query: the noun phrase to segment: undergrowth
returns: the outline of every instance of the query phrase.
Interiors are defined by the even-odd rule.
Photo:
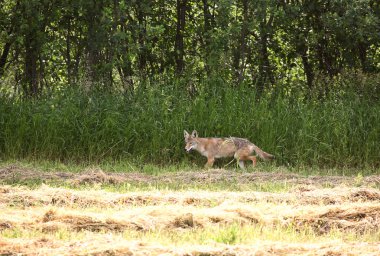
[[[348,90],[332,92],[321,99],[313,96],[308,97],[293,93],[290,97],[286,92],[270,92],[258,98],[254,89],[244,84],[236,87],[226,86],[222,80],[213,80],[200,82],[194,95],[188,93],[181,81],[158,81],[154,84],[140,84],[132,95],[94,90],[87,92],[77,89],[69,89],[61,90],[34,100],[4,97],[0,98],[0,159],[17,159],[50,160],[75,163],[126,162],[131,161],[138,164],[172,165],[181,163],[203,165],[205,160],[197,154],[186,154],[184,149],[183,130],[191,131],[195,128],[202,137],[226,137],[233,136],[247,138],[264,150],[276,156],[275,165],[288,166],[351,167],[378,167],[380,163],[378,151],[380,136],[380,102],[362,92],[356,92]]]

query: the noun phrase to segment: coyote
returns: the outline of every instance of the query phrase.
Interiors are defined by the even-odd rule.
[[[215,160],[215,158],[230,157],[234,157],[238,162],[240,168],[244,169],[244,161],[251,160],[254,166],[256,166],[256,156],[251,155],[254,150],[260,158],[265,160],[274,158],[274,156],[270,154],[265,152],[255,145],[248,140],[243,138],[230,137],[228,138],[202,138],[198,137],[198,133],[194,130],[191,135],[184,129],[184,136],[186,145],[185,149],[188,153],[193,149],[197,151],[208,159],[207,163],[205,165],[206,169],[212,167]]]

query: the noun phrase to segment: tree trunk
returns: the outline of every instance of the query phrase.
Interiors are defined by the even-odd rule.
[[[72,77],[72,70],[71,51],[71,17],[67,17],[67,25],[66,50],[66,58],[67,74],[68,84],[71,85],[73,80]]]
[[[269,58],[268,45],[268,40],[272,38],[272,34],[274,17],[274,13],[270,13],[268,20],[267,17],[267,9],[268,7],[264,4],[263,9],[262,17],[259,26],[259,30],[260,34],[258,40],[259,38],[259,76],[260,78],[257,85],[257,90],[259,97],[264,90],[265,86],[268,81],[272,84],[274,84],[275,80],[273,75],[272,68]]]
[[[371,68],[369,67],[367,59],[367,53],[368,45],[364,43],[359,43],[358,46],[359,59],[360,61],[362,71],[366,73],[367,72],[369,72]]]
[[[248,0],[243,0],[243,20],[242,24],[240,40],[239,59],[240,59],[238,63],[239,65],[237,74],[238,80],[238,84],[243,81],[244,77],[246,58],[246,49],[247,47],[246,42],[246,38],[248,34]]]
[[[259,44],[260,44],[259,71],[259,77],[260,77],[257,90],[259,95],[264,91],[265,85],[268,81],[272,84],[274,84],[274,79],[270,62],[269,58],[268,45],[268,40],[269,36],[266,30],[265,26],[262,22],[261,26],[262,28],[261,30]]]
[[[176,71],[177,74],[181,74],[183,72],[184,68],[184,35],[183,35],[185,27],[186,13],[187,0],[177,0],[177,25],[176,34],[175,49]]]
[[[302,55],[302,62],[304,67],[304,71],[306,76],[307,84],[310,92],[312,91],[313,85],[314,76],[312,67],[309,62],[309,59],[307,55],[307,54],[306,50]]]
[[[0,78],[2,77],[5,71],[5,66],[7,62],[7,60],[10,50],[12,44],[9,42],[8,41],[5,45],[0,58]]]
[[[201,39],[201,43],[203,40],[203,46],[205,53],[205,57],[204,55],[205,61],[205,68],[207,75],[210,75],[211,71],[209,65],[209,61],[210,53],[209,55],[210,49],[210,44],[211,40],[210,38],[211,24],[212,16],[209,7],[208,0],[202,0],[203,4],[203,8],[204,24],[203,34]]]
[[[145,74],[147,65],[147,51],[145,43],[146,33],[146,16],[140,1],[138,1],[137,12],[137,16],[139,27],[138,38],[139,48],[139,52],[138,54],[139,58],[138,63],[139,71],[143,74]]]
[[[91,83],[89,85],[93,86],[93,83],[102,82],[105,74],[100,72],[100,66],[104,61],[102,53],[102,41],[101,34],[102,30],[101,17],[103,6],[102,7],[103,1],[99,1],[91,0],[88,5],[87,21],[88,30],[87,33],[87,42],[88,66],[89,78],[91,79]]]
[[[312,65],[310,63],[308,53],[308,48],[306,40],[307,35],[302,33],[302,38],[298,38],[297,42],[300,42],[296,47],[298,53],[301,57],[303,65],[304,72],[306,77],[307,84],[309,89],[309,92],[311,92],[313,88],[313,84],[314,76]]]
[[[36,33],[34,29],[30,27],[30,29],[25,36],[25,69],[24,78],[26,84],[24,88],[25,95],[28,97],[36,97],[38,94],[38,87],[39,83],[38,78],[37,64],[38,60],[38,44],[36,41]]]

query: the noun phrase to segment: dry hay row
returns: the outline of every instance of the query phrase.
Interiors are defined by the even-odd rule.
[[[85,230],[94,232],[105,231],[122,231],[130,229],[140,231],[171,230],[181,228],[203,228],[207,226],[218,224],[230,224],[236,222],[243,224],[248,223],[258,223],[261,217],[259,212],[247,212],[243,209],[238,208],[232,209],[206,208],[202,209],[190,207],[186,208],[173,206],[167,207],[159,207],[153,206],[128,210],[112,212],[87,212],[75,210],[67,210],[60,208],[51,207],[48,211],[43,208],[34,208],[26,210],[15,210],[11,209],[3,213],[0,225],[3,230],[9,228],[21,228],[34,230],[37,229],[46,232],[54,232],[61,228],[76,231],[83,231]],[[259,222],[264,222],[261,218]]]
[[[328,189],[319,189],[311,187],[299,187],[287,193],[251,192],[221,192],[199,191],[185,191],[181,192],[169,191],[159,191],[116,193],[92,190],[81,191],[69,189],[58,188],[54,188],[47,186],[42,186],[37,189],[30,189],[23,187],[14,187],[4,185],[0,187],[0,204],[15,207],[27,207],[48,205],[52,205],[61,207],[78,208],[96,207],[103,208],[120,208],[133,206],[160,205],[181,205],[186,206],[190,205],[200,207],[208,207],[220,205],[228,201],[233,201],[239,203],[251,204],[266,203],[304,205],[336,205],[353,202],[380,202],[380,191],[375,189],[365,188],[347,188],[347,187]]]
[[[5,240],[7,239],[0,240],[0,255],[18,255],[20,254],[32,256],[37,255],[41,256],[54,255],[112,255],[116,256],[121,255],[178,255],[188,256],[192,255],[197,256],[205,255],[212,256],[221,256],[272,255],[359,255],[373,256],[379,255],[380,247],[380,243],[337,243],[293,244],[286,243],[261,241],[250,245],[223,245],[225,244],[205,245],[165,246],[154,244],[123,240],[117,237],[106,235],[91,237],[92,239],[73,242],[67,242],[45,239],[35,239],[25,240],[17,239]]]
[[[15,207],[29,207],[47,205],[51,205],[63,207],[76,208],[98,207],[101,208],[117,208],[134,206],[155,205],[166,205],[170,204],[181,205],[208,206],[222,203],[225,199],[222,194],[204,192],[200,193],[194,192],[165,192],[160,191],[140,192],[118,193],[108,192],[101,190],[77,190],[58,188],[54,188],[47,186],[42,186],[37,189],[29,189],[25,187],[14,187],[5,185],[3,186],[0,185],[0,204]]]
[[[380,185],[380,175],[373,175],[365,177],[359,180],[355,177],[337,176],[313,176],[307,177],[292,173],[280,169],[276,172],[263,172],[259,170],[250,173],[221,169],[213,169],[205,171],[189,171],[183,172],[165,173],[158,175],[151,175],[140,172],[126,172],[121,173],[105,172],[98,168],[94,168],[86,169],[79,173],[72,173],[63,171],[45,172],[28,168],[20,167],[16,165],[10,165],[0,169],[0,179],[14,181],[33,180],[40,179],[46,181],[51,180],[67,182],[78,185],[83,184],[117,184],[133,182],[148,184],[162,183],[169,184],[197,184],[225,182],[231,182],[241,184],[245,184],[254,182],[261,183],[265,182],[278,183],[285,183],[291,185],[311,185],[320,187],[325,186],[334,187],[342,185],[346,185],[351,186],[360,184],[365,186],[376,185]]]
[[[327,209],[319,209],[293,216],[289,219],[291,223],[301,229],[307,226],[312,227],[315,232],[319,234],[324,234],[329,232],[333,229],[343,231],[354,231],[359,234],[362,234],[366,232],[378,232],[380,229],[380,204],[353,204],[342,207],[331,207]]]
[[[45,207],[30,207],[23,210],[15,208],[6,209],[1,213],[0,230],[19,228],[38,230],[45,232],[53,232],[63,228],[75,231],[81,231],[85,230],[93,232],[106,231],[113,231],[117,232],[127,230],[147,231],[201,228],[238,223],[242,225],[247,224],[265,226],[296,227],[301,230],[306,227],[310,227],[319,234],[327,233],[332,230],[363,232],[378,232],[380,225],[380,203],[362,202],[350,203],[339,205],[303,206],[266,204],[248,205],[230,201],[215,207],[199,207],[175,205],[159,206],[146,206],[121,210],[97,209],[68,209],[51,206],[47,211]]]

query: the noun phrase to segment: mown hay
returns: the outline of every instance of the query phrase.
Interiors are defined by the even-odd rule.
[[[0,186],[0,203],[10,206],[17,207],[27,207],[47,205],[53,205],[63,207],[83,208],[87,207],[118,208],[130,206],[134,207],[152,205],[177,205],[203,207],[211,207],[220,205],[226,202],[253,204],[264,203],[306,205],[337,205],[350,202],[380,202],[380,191],[376,189],[366,188],[352,188],[346,187],[338,188],[320,189],[313,187],[301,187],[286,193],[252,192],[214,192],[204,191],[200,192],[194,191],[175,192],[171,191],[153,191],[141,192],[115,193],[95,190],[81,191],[69,189],[56,188],[52,188],[48,186],[42,186],[37,189],[28,189],[24,187]]]
[[[305,205],[336,205],[351,202],[380,202],[380,194],[379,190],[370,188],[362,188],[340,187],[324,189],[321,189],[313,187],[309,187],[301,186],[287,193],[283,193],[278,197],[282,197],[282,202],[286,202],[291,204],[295,203]]]
[[[63,227],[76,231],[81,231],[85,230],[95,232],[106,231],[110,231],[119,232],[124,230],[133,228],[133,225],[124,222],[106,218],[99,218],[92,216],[88,216],[83,214],[75,213],[60,213],[52,209],[48,209],[42,217],[41,221],[36,220],[43,225],[41,226],[47,230],[52,230],[57,229]],[[53,227],[57,225],[57,228]]]
[[[229,235],[230,226],[233,233],[243,231],[238,236],[244,236],[252,230],[260,240],[261,232],[280,232],[279,236],[287,236],[286,231],[294,232],[297,237],[299,231],[301,236],[310,231],[313,238],[326,241],[330,231],[337,231],[343,238],[345,234],[356,235],[367,241],[367,237],[380,232],[380,190],[363,186],[359,187],[354,177],[307,177],[286,173],[245,173],[214,169],[206,172],[168,173],[161,175],[149,175],[138,173],[106,173],[98,169],[91,169],[79,174],[60,175],[59,172],[47,174],[32,170],[17,167],[0,168],[0,177],[17,180],[29,177],[68,181],[77,184],[118,184],[124,182],[140,182],[144,183],[165,182],[178,184],[233,181],[236,183],[280,181],[295,185],[289,192],[279,193],[248,191],[242,192],[220,191],[181,191],[159,190],[119,193],[95,189],[81,190],[54,188],[44,185],[34,189],[18,186],[0,185],[0,205],[1,209],[0,232],[10,237],[18,234],[22,239],[5,239],[0,237],[0,255],[172,255],[312,255],[377,255],[380,250],[380,243],[345,243],[345,238],[333,243],[311,243],[297,244],[254,240],[248,245],[228,245],[214,242],[218,240],[214,237],[205,245],[189,244],[185,241],[174,246],[165,246],[137,241],[126,241],[125,236],[142,238],[147,234],[189,234],[221,230],[221,236]],[[377,176],[360,180],[360,184],[377,184]],[[69,236],[63,240],[56,240],[61,234]],[[270,234],[270,239],[283,239]],[[30,234],[37,236],[37,239],[30,238]]]
[[[370,205],[372,204],[353,204],[337,207],[329,207],[326,209],[318,209],[314,212],[304,213],[301,215],[296,216],[290,221],[301,229],[305,226],[311,226],[317,233],[322,234],[330,232],[333,229],[337,229],[343,231],[354,231],[358,233],[362,233],[366,231],[376,231],[380,230],[380,204]]]
[[[379,201],[380,203],[380,191],[377,190],[361,189],[360,190],[352,192],[350,196],[349,197],[350,201]]]
[[[2,231],[6,229],[10,229],[12,228],[12,224],[8,222],[0,222],[0,231]]]
[[[26,240],[14,239],[0,240],[0,255],[15,255],[19,254],[44,256],[51,255],[150,255],[154,256],[159,255],[167,255],[222,256],[269,255],[313,255],[317,256],[328,255],[377,255],[380,250],[380,243],[363,243],[359,242],[353,243],[335,243],[337,242],[323,243],[300,244],[294,243],[264,242],[254,243],[250,245],[225,245],[221,244],[207,245],[164,246],[157,244],[122,240],[118,237],[110,237],[106,235],[90,237],[84,240],[73,242],[65,242],[46,239],[34,239]]]
[[[374,175],[365,177],[359,181],[356,177],[338,176],[311,176],[307,177],[278,169],[278,172],[266,172],[260,171],[247,173],[243,172],[234,172],[230,170],[222,169],[213,169],[205,171],[193,171],[165,173],[158,175],[150,175],[139,172],[127,172],[120,173],[106,172],[98,168],[90,168],[78,173],[72,173],[65,171],[57,171],[47,172],[29,168],[21,167],[16,164],[0,168],[0,179],[10,182],[15,181],[37,180],[46,181],[53,181],[67,182],[75,185],[86,184],[94,184],[98,183],[105,184],[136,183],[149,184],[160,183],[169,185],[172,184],[176,185],[181,184],[200,184],[227,183],[232,182],[237,184],[266,183],[285,183],[288,185],[298,185],[302,186],[306,185],[320,187],[337,187],[343,185],[347,185],[378,186],[380,183],[380,175]]]
[[[93,184],[97,183],[106,184],[119,184],[125,182],[125,178],[121,175],[115,174],[110,174],[106,173],[100,169],[89,169],[82,173],[77,176],[71,180],[71,183],[76,184]]]
[[[23,210],[17,209],[9,209],[3,217],[4,222],[26,229],[32,230],[41,228],[47,231],[54,231],[63,228],[67,230],[80,231],[85,230],[93,232],[107,231],[118,232],[129,229],[139,231],[170,230],[180,228],[201,228],[214,225],[226,225],[236,223],[266,223],[266,220],[262,218],[258,212],[250,207],[238,206],[220,206],[212,208],[197,208],[189,206],[184,208],[180,206],[166,205],[168,206],[154,206],[142,207],[126,210],[109,211],[105,212],[101,211],[96,213],[88,211],[79,210],[71,210],[52,206],[48,209],[35,207]]]
[[[308,225],[312,226],[321,233],[326,233],[333,228],[343,230],[349,229],[361,232],[370,229],[375,229],[378,224],[377,207],[380,203],[378,190],[360,188],[306,189],[296,190],[286,193],[248,192],[208,192],[204,191],[190,192],[164,192],[156,191],[150,192],[114,193],[102,191],[79,191],[43,186],[36,190],[32,190],[20,187],[0,186],[0,203],[21,209],[38,208],[49,205],[55,209],[64,209],[57,212],[45,211],[38,220],[53,229],[54,223],[58,226],[67,225],[69,229],[80,230],[124,230],[128,228],[139,230],[153,230],[159,228],[167,229],[181,227],[205,226],[215,224],[227,224],[235,222],[248,223],[274,224],[292,221],[302,226]],[[113,210],[112,219],[108,229],[105,225],[107,213],[99,212],[98,216],[87,218],[83,218],[87,213],[81,209],[94,208]],[[3,219],[3,223],[13,224],[13,219]],[[193,221],[182,219],[190,213]],[[350,214],[356,218],[349,218]],[[62,217],[57,219],[57,214]],[[306,211],[302,209],[314,209]]]
[[[191,213],[186,213],[188,214],[184,214],[175,218],[173,223],[175,227],[184,228],[192,228],[194,227],[194,223],[193,214]]]
[[[39,171],[34,169],[22,167],[20,167],[17,165],[10,165],[0,169],[0,180],[16,181],[35,180],[41,180],[45,181],[50,180],[64,180],[71,179],[75,174],[67,172],[47,172]]]

